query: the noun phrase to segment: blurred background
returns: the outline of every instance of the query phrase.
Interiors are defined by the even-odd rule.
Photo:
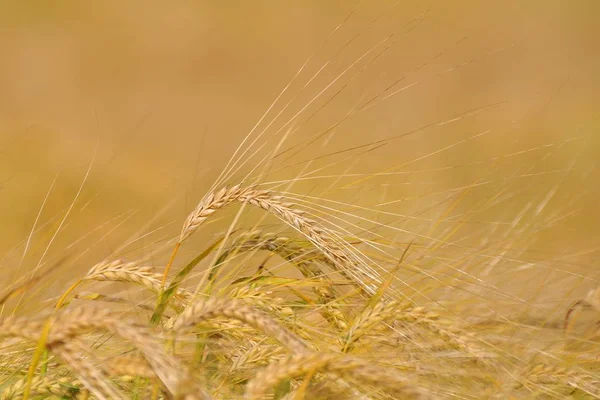
[[[363,204],[376,210],[415,217],[402,227],[438,237],[430,223],[450,210],[442,200],[470,186],[468,198],[451,211],[481,224],[462,228],[457,241],[480,243],[500,231],[505,244],[522,259],[555,258],[563,268],[588,278],[584,290],[595,285],[598,250],[598,189],[600,61],[598,48],[600,5],[597,1],[408,2],[368,1],[272,1],[84,2],[64,0],[46,3],[6,0],[0,6],[0,249],[3,287],[40,264],[59,264],[69,256],[68,274],[56,282],[60,286],[144,233],[154,233],[134,244],[145,252],[177,234],[184,218],[215,180],[240,143],[290,81],[290,85],[260,125],[267,133],[258,143],[268,144],[235,175],[238,179],[268,151],[274,149],[287,131],[291,135],[280,148],[293,150],[278,159],[266,182],[295,178],[307,164],[320,175],[358,174],[340,181],[329,178],[300,182],[293,190]],[[447,221],[449,227],[460,224],[458,217]],[[352,191],[337,190],[352,181]],[[356,185],[360,174],[371,177]]]

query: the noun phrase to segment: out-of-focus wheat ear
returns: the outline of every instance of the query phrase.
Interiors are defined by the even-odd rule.
[[[486,362],[488,353],[477,344],[475,342],[472,334],[467,334],[451,320],[444,319],[436,312],[430,311],[423,307],[414,307],[395,314],[395,320],[411,322],[419,325],[439,336],[451,346],[462,351],[472,358],[481,362]]]
[[[225,317],[241,321],[275,339],[295,353],[308,351],[308,348],[302,340],[284,327],[272,317],[251,307],[242,301],[234,299],[229,299],[212,297],[210,298],[197,300],[194,304],[188,307],[172,321],[172,326],[175,331],[180,331],[186,328],[192,327],[202,321],[218,317]]]
[[[99,369],[83,357],[81,353],[91,354],[82,343],[72,336],[55,337],[54,331],[50,330],[44,346],[64,362],[85,386],[97,397],[101,399],[118,399],[125,398]],[[63,325],[56,315],[50,320],[39,318],[9,317],[0,319],[0,336],[6,336],[18,337],[38,342],[41,331]],[[24,398],[28,397],[32,389],[33,380],[26,379],[23,388]],[[76,321],[77,324],[85,324],[85,321]]]
[[[249,349],[238,356],[236,356],[232,359],[232,363],[229,369],[229,372],[233,372],[237,370],[253,368],[260,364],[265,365],[269,363],[273,359],[283,355],[284,350],[279,346],[257,344],[253,344]]]
[[[47,397],[54,396],[61,398],[70,397],[80,391],[82,384],[78,379],[68,376],[57,377],[53,376],[37,376],[33,378],[31,386],[31,394],[35,396],[43,396]],[[23,395],[23,391],[26,383],[26,379],[21,379],[8,386],[5,386],[0,396],[0,400],[14,400],[21,399]]]
[[[60,359],[65,363],[83,384],[83,385],[93,393],[96,398],[109,400],[112,399],[127,399],[106,376],[103,372],[92,363],[82,356],[85,347],[75,339],[68,342],[57,342],[48,345],[49,349]]]
[[[87,331],[94,329],[106,330],[133,343],[148,362],[171,395],[176,396],[181,379],[187,379],[186,374],[182,374],[181,363],[172,356],[166,354],[160,342],[155,339],[157,332],[153,331],[146,326],[142,326],[108,310],[100,310],[92,308],[75,308],[57,315],[53,330],[48,340],[49,345],[55,342],[68,342]],[[207,399],[211,398],[202,388],[196,385],[197,395]]]
[[[153,379],[158,379],[158,378],[154,370],[146,360],[139,357],[131,356],[118,356],[103,361],[103,367],[106,373],[113,376],[120,375]]]
[[[356,317],[351,326],[346,333],[345,337],[342,338],[342,352],[348,352],[352,347],[353,343],[366,333],[373,327],[393,315],[399,306],[398,302],[394,300],[389,301],[383,300],[388,289],[390,288],[397,273],[409,251],[412,245],[412,241],[406,247],[396,267],[389,271],[388,276],[379,286],[375,293],[366,303],[365,307],[360,314]]]
[[[282,396],[279,400],[313,399],[313,398],[322,399],[349,400],[354,400],[358,399],[363,400],[369,400],[369,397],[355,390],[345,387],[339,383],[335,385],[330,382],[306,382],[310,376],[306,376],[304,383],[297,388],[291,390],[286,394]]]
[[[535,386],[543,388],[546,387],[550,388],[554,386],[563,386],[569,388],[578,390],[592,398],[600,398],[600,385],[597,377],[593,376],[586,372],[554,365],[541,363],[528,368],[519,378],[518,383],[515,387],[524,386],[530,387]]]
[[[182,375],[181,363],[166,355],[163,350],[164,346],[156,340],[156,331],[152,331],[146,327],[130,322],[119,314],[113,314],[109,311],[92,308],[73,308],[68,312],[58,313],[52,327],[57,328],[50,331],[49,336],[46,342],[47,346],[55,345],[59,343],[72,341],[79,335],[95,328],[107,330],[133,342],[140,350],[153,369],[168,389],[175,390]],[[0,318],[0,339],[8,337],[15,337],[37,342],[41,331],[48,325],[46,319],[9,316],[4,318]],[[203,392],[202,388],[198,388],[198,394]],[[208,393],[204,398],[209,398]]]
[[[17,337],[35,341],[44,325],[44,320],[37,318],[32,318],[9,316],[8,317],[0,318],[0,338],[11,337]]]
[[[157,381],[159,379],[154,370],[147,361],[139,357],[127,356],[112,357],[104,363],[104,368],[107,374],[146,378]],[[178,385],[177,394],[176,398],[181,399],[200,400],[207,399],[203,394],[203,389],[198,386],[198,382],[192,379],[181,379]]]
[[[590,290],[584,299],[577,300],[567,311],[565,315],[563,327],[566,335],[570,334],[573,322],[571,317],[574,312],[579,308],[586,309],[593,309],[600,312],[600,287]]]
[[[322,260],[330,261],[318,249],[312,248],[307,249],[296,243],[293,239],[270,233],[264,233],[256,231],[240,235],[228,250],[224,251],[217,264],[224,261],[229,254],[235,251],[267,250],[278,255],[296,267],[306,278],[313,279],[319,282],[313,288],[319,304],[323,306],[318,309],[325,319],[336,326],[340,331],[348,328],[347,316],[339,310],[339,298],[334,291],[333,284],[326,276],[316,263]]]
[[[389,391],[404,398],[423,398],[422,392],[409,383],[408,379],[401,377],[397,371],[390,372],[379,366],[374,366],[366,360],[361,360],[338,354],[314,353],[294,355],[277,363],[273,363],[258,372],[255,376],[246,386],[245,398],[251,400],[263,398],[265,394],[283,380],[288,380],[309,374],[318,373],[330,373],[348,380],[362,382],[376,386],[381,390]]]
[[[199,384],[195,380],[188,376],[188,377],[181,380],[179,385],[177,394],[174,399],[189,400],[204,400],[208,399],[203,389],[199,391]]]

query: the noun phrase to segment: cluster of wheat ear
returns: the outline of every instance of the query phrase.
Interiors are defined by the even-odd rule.
[[[273,399],[363,398],[368,399],[415,398],[596,398],[600,395],[600,381],[595,363],[588,356],[599,349],[591,339],[581,339],[588,347],[565,348],[566,329],[539,352],[529,339],[545,327],[505,320],[470,322],[469,317],[436,302],[417,304],[390,288],[390,281],[373,275],[342,234],[320,224],[278,195],[251,187],[234,186],[208,194],[188,217],[165,270],[146,266],[143,262],[116,260],[101,261],[64,294],[51,312],[41,316],[13,316],[0,318],[0,335],[3,342],[2,399],[53,397],[113,399],[126,398],[223,399],[228,398]],[[177,251],[198,228],[222,207],[235,202],[256,206],[276,216],[301,237],[288,236],[257,230],[221,238],[184,267],[177,270]],[[150,302],[129,302],[122,298],[114,308],[108,296],[77,293],[79,286],[95,281],[135,284],[149,293]],[[278,275],[277,271],[258,266],[252,274],[240,279],[239,273],[253,263],[251,255],[267,251],[300,273],[300,277]],[[212,263],[206,264],[210,253],[217,253]],[[196,279],[195,291],[186,281]]]

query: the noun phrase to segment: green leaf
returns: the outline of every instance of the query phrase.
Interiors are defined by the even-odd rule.
[[[159,295],[159,302],[150,320],[151,324],[155,325],[159,323],[166,308],[167,308],[169,300],[174,296],[180,285],[193,269],[205,258],[223,241],[224,237],[221,237],[213,243],[181,270],[175,277],[166,290]]]
[[[278,400],[282,398],[286,395],[291,391],[291,381],[289,380],[284,380],[277,385],[275,389],[274,396],[274,400]]]

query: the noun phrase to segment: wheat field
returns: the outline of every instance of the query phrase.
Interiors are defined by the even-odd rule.
[[[600,62],[596,53],[600,9],[595,2],[398,2],[378,1],[232,2],[61,2],[37,4],[10,0],[0,5],[0,190],[0,399],[600,399],[600,271],[597,266],[600,212],[599,136]]]

